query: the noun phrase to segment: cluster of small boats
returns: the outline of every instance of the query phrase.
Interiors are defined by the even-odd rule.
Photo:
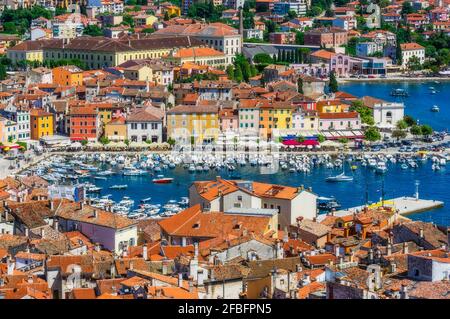
[[[93,196],[88,197],[92,206],[109,211],[113,212],[117,214],[126,216],[132,219],[147,219],[151,218],[156,219],[173,216],[187,207],[189,203],[189,199],[186,197],[182,197],[179,201],[173,200],[169,200],[165,205],[157,204],[150,204],[151,197],[140,200],[139,204],[135,208],[135,201],[128,196],[124,196],[120,201],[116,202],[111,199],[112,194],[110,194],[99,197]]]

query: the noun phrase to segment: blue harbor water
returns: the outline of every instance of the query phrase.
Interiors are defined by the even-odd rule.
[[[359,97],[368,95],[388,101],[401,101],[405,103],[405,113],[419,120],[419,124],[429,124],[436,130],[440,131],[445,130],[450,128],[450,81],[440,81],[438,84],[433,81],[421,82],[370,82],[366,83],[354,82],[339,85],[340,90],[347,92]],[[409,93],[409,97],[403,98],[390,96],[392,89],[404,89]],[[431,112],[430,109],[434,105],[440,106],[440,112]],[[432,93],[431,87],[435,89],[435,94]]]
[[[415,169],[402,170],[399,164],[388,163],[388,172],[383,175],[376,174],[374,169],[360,166],[357,162],[351,165],[357,164],[358,168],[352,172],[347,164],[346,175],[354,174],[354,182],[332,183],[325,182],[326,177],[340,173],[340,169],[328,169],[324,167],[313,168],[310,173],[293,173],[281,170],[277,173],[268,175],[260,174],[260,168],[251,166],[239,167],[233,172],[225,170],[190,173],[180,166],[174,169],[168,169],[163,172],[165,177],[173,177],[174,181],[170,184],[156,184],[152,183],[153,176],[149,174],[141,176],[124,176],[120,173],[109,177],[105,180],[89,180],[102,188],[101,195],[111,194],[114,201],[120,201],[124,196],[128,196],[135,200],[137,206],[141,199],[151,197],[151,204],[164,204],[171,200],[178,200],[183,196],[188,196],[188,188],[195,180],[210,180],[219,175],[224,178],[230,178],[238,176],[244,179],[284,185],[312,187],[313,191],[319,195],[327,197],[334,196],[344,209],[365,203],[367,190],[369,202],[376,202],[381,199],[384,179],[384,199],[405,196],[413,196],[415,191],[415,181],[420,180],[419,188],[420,198],[438,200],[450,203],[450,194],[448,186],[450,182],[450,167],[443,168],[435,173],[431,168],[431,160]],[[432,221],[439,224],[450,225],[450,210],[448,206],[439,209],[409,216],[409,218],[426,221]],[[112,190],[107,187],[118,184],[128,184],[128,188],[124,190]]]
[[[210,180],[219,175],[225,178],[232,178],[237,176],[244,179],[284,185],[312,187],[313,191],[320,196],[329,197],[334,196],[344,209],[365,204],[367,194],[369,202],[378,202],[382,196],[382,189],[384,189],[384,198],[388,199],[403,196],[413,196],[415,191],[415,180],[420,182],[419,190],[420,198],[444,201],[444,207],[426,212],[410,215],[411,219],[437,223],[443,225],[450,225],[450,162],[438,171],[433,171],[431,160],[425,162],[419,162],[419,167],[415,169],[401,169],[399,162],[395,164],[387,162],[388,171],[383,175],[376,174],[374,170],[368,167],[362,167],[358,161],[351,164],[357,166],[357,170],[351,171],[350,166],[346,163],[346,175],[352,174],[354,178],[353,182],[328,183],[324,180],[330,176],[339,174],[341,169],[329,169],[323,166],[313,168],[310,173],[297,172],[292,173],[287,170],[280,170],[275,174],[268,175],[260,173],[260,169],[249,165],[242,167],[237,166],[235,171],[231,172],[225,170],[190,173],[185,169],[179,166],[174,169],[167,169],[160,172],[166,177],[174,177],[173,183],[167,184],[152,184],[153,175],[148,174],[141,176],[124,176],[119,172],[102,180],[88,179],[93,183],[102,188],[100,196],[111,194],[111,199],[117,202],[127,195],[134,200],[136,208],[141,199],[151,197],[150,203],[163,205],[172,200],[177,201],[184,196],[188,196],[188,188],[195,180]],[[436,130],[447,130],[450,126],[450,82],[444,82],[436,83],[432,81],[423,83],[350,83],[341,85],[340,89],[360,97],[368,95],[390,101],[397,99],[389,95],[393,89],[401,88],[409,92],[409,98],[398,99],[404,102],[406,106],[405,113],[410,115],[419,120],[419,124],[429,124]],[[127,184],[128,188],[124,190],[110,190],[109,186]],[[429,110],[433,105],[437,105],[441,108],[439,113],[434,113]],[[436,93],[432,95],[430,87],[435,87]]]

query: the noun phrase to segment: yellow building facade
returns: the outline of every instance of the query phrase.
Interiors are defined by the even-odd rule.
[[[105,125],[104,130],[104,136],[108,138],[111,141],[125,141],[127,138],[127,126],[124,118],[120,117],[121,118],[116,118],[111,120],[110,122]]]
[[[39,140],[42,136],[49,136],[53,135],[54,128],[53,123],[53,114],[45,111],[41,109],[32,109],[30,112],[30,131],[31,139],[35,140]]]
[[[349,104],[342,103],[342,101],[338,100],[327,100],[323,101],[318,101],[316,105],[316,108],[319,113],[338,113],[347,112],[349,108]]]
[[[280,131],[284,130],[288,130],[292,128],[292,115],[295,108],[289,103],[273,102],[275,103],[270,104],[267,106],[260,107],[260,136],[265,139],[272,139],[274,130]]]
[[[220,132],[218,114],[218,109],[216,106],[204,105],[180,105],[173,108],[167,112],[167,132],[168,136],[176,140],[178,140],[188,144],[193,142],[196,143],[202,143],[209,140],[209,141],[216,140]]]

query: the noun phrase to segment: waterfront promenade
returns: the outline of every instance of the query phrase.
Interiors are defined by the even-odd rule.
[[[369,205],[371,207],[383,206],[393,207],[398,210],[400,215],[405,215],[423,212],[439,208],[444,206],[444,202],[442,201],[422,199],[413,197],[404,196],[391,199],[387,199],[377,203]],[[352,214],[357,211],[360,211],[366,206],[362,205],[361,206],[353,207],[343,210],[336,211],[335,214],[339,216],[344,216]]]

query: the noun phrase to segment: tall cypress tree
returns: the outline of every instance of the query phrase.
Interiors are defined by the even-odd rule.
[[[334,72],[330,72],[329,84],[329,88],[330,92],[334,92],[332,93],[338,92],[338,83]]]
[[[242,82],[243,80],[243,76],[242,71],[240,65],[236,65],[236,68],[234,74],[235,80],[238,82]]]
[[[299,77],[297,81],[297,83],[298,93],[303,94],[304,94],[303,89],[303,81],[301,77]]]

